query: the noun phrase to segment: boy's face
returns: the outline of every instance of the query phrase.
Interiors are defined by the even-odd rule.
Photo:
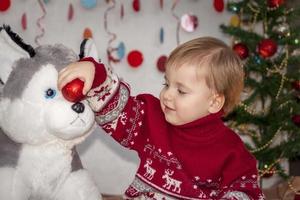
[[[209,108],[212,100],[213,92],[207,85],[205,78],[207,75],[207,67],[204,66],[198,69],[194,66],[190,65],[185,65],[178,68],[172,67],[167,67],[165,75],[165,85],[160,94],[160,102],[162,110],[164,113],[166,121],[174,125],[182,125],[193,121],[203,117],[210,114]]]

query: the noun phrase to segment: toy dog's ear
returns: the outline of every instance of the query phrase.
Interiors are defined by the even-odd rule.
[[[91,38],[87,39],[84,39],[81,44],[80,47],[80,51],[79,58],[81,59],[85,57],[93,57],[95,61],[100,61],[98,55],[97,48],[94,42]]]
[[[19,36],[11,30],[9,26],[5,25],[3,25],[0,29],[0,50],[1,48],[0,55],[0,83],[5,84],[12,70],[13,63],[17,60],[21,58],[26,58],[33,57],[35,54],[34,49],[29,45],[25,44]]]

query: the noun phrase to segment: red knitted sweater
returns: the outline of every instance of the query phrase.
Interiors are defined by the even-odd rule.
[[[224,125],[221,119],[223,112],[212,114],[187,124],[178,126],[174,126],[166,122],[158,99],[152,95],[144,94],[134,97],[130,96],[130,88],[109,70],[104,73],[105,69],[104,65],[96,62],[90,58],[85,58],[95,64],[96,72],[93,88],[88,94],[88,100],[95,113],[97,123],[109,134],[122,145],[137,152],[140,158],[140,165],[133,182],[126,191],[125,195],[129,200],[141,196],[147,199],[211,199],[262,200],[264,197],[258,185],[257,176],[256,160],[246,149],[238,135]]]

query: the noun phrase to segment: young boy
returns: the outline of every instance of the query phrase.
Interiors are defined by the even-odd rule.
[[[239,136],[223,124],[221,117],[230,112],[240,99],[240,94],[243,88],[243,73],[241,61],[235,53],[224,43],[214,38],[208,37],[202,37],[185,43],[177,47],[170,55],[166,65],[165,83],[158,99],[148,94],[142,94],[135,97],[130,96],[130,88],[114,74],[106,70],[103,64],[99,64],[89,57],[70,65],[60,72],[58,85],[60,89],[68,82],[76,78],[82,79],[85,83],[84,93],[88,92],[87,99],[95,113],[97,123],[120,144],[126,147],[137,151],[141,161],[134,180],[125,193],[125,198],[130,199],[140,198],[149,199],[215,199],[260,200],[264,198],[257,181],[258,177],[255,158],[247,151]]]

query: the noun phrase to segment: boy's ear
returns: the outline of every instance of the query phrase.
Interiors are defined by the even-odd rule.
[[[222,94],[214,94],[211,98],[208,111],[211,113],[216,113],[220,111],[223,107],[225,102],[225,96]]]

